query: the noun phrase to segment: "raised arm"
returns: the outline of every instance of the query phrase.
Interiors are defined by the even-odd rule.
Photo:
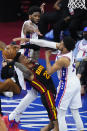
[[[41,39],[32,39],[26,38],[22,38],[18,37],[20,38],[14,38],[13,41],[18,41],[27,42],[31,42],[29,43],[37,45],[41,47],[46,47],[55,49],[59,49],[58,48],[60,44],[61,43],[58,43],[54,42]]]
[[[56,61],[52,66],[50,62],[51,51],[49,49],[48,52],[47,50],[45,54],[46,58],[46,65],[48,74],[50,75],[57,71],[58,70],[62,69],[62,67],[68,67],[70,63],[69,59],[66,57],[62,57]]]
[[[25,35],[28,33],[32,33],[36,32],[38,35],[42,36],[42,35],[39,30],[40,29],[35,28],[33,24],[32,25],[32,21],[30,24],[26,23],[24,24],[23,31]]]

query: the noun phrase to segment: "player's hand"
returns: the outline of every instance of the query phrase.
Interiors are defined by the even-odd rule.
[[[43,34],[41,34],[41,32],[37,29],[35,29],[34,32],[36,32],[39,36],[43,36]]]
[[[66,23],[69,19],[70,21],[70,16],[68,16],[64,18],[64,20]]]
[[[54,3],[53,7],[54,9],[59,10],[61,9],[59,5],[59,4],[61,1],[62,0],[58,0]]]
[[[45,8],[44,10],[46,3],[42,3],[40,7],[41,11],[41,13],[44,13],[45,12]]]
[[[17,42],[18,41],[22,42],[20,43],[29,42],[30,39],[29,38],[25,38],[17,37],[19,38],[14,38],[13,41]]]
[[[2,67],[5,67],[7,64],[7,62],[2,62]]]
[[[0,130],[3,131],[8,131],[4,122],[0,116]]]
[[[31,21],[30,23],[28,23],[24,24],[24,26],[23,31],[25,35],[27,34],[34,33],[38,33],[36,34],[42,36],[42,35],[38,28],[37,29]]]
[[[12,62],[14,60],[12,59],[7,59],[7,62]]]
[[[34,33],[32,32],[38,33],[36,34],[42,36],[41,32],[39,31],[40,30],[35,27],[34,26],[32,22],[30,22],[30,25],[31,26],[27,25],[30,31],[30,32]]]

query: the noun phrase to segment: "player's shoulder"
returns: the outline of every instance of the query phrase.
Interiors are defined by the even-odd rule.
[[[32,22],[30,20],[26,20],[26,22],[25,20],[23,24],[30,24]]]

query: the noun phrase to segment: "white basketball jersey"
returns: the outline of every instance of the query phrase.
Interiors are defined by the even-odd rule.
[[[76,76],[76,71],[75,66],[74,59],[72,51],[66,54],[62,54],[64,55],[61,54],[58,54],[56,58],[56,62],[59,58],[63,57],[67,57],[70,61],[70,64],[67,68],[63,67],[62,69],[57,71],[57,73],[59,80],[66,80],[71,77]]]
[[[80,82],[77,76],[76,75],[76,71],[74,61],[73,53],[72,51],[66,54],[61,55],[61,54],[57,56],[56,60],[60,58],[61,57],[68,57],[66,58],[70,59],[70,65],[66,68],[62,68],[62,69],[57,71],[58,77],[60,80],[59,84],[57,88],[56,102],[56,106],[61,109],[66,110],[67,110],[68,106],[69,107],[72,109],[77,109],[81,107],[82,106],[81,101],[81,91],[80,93],[81,87]]]
[[[22,27],[21,33],[21,37],[24,38],[26,37],[23,31],[24,26],[25,24],[30,25],[31,24],[31,20],[26,20],[28,21],[25,21]],[[30,34],[30,38],[33,38],[38,39],[38,36],[36,32]],[[38,26],[37,25],[33,23],[33,25],[37,30],[38,28]]]
[[[23,31],[24,26],[25,24],[30,25],[31,24],[31,20],[26,20],[28,21],[25,21],[22,27],[21,33],[21,37],[23,38],[27,37],[26,36]],[[38,35],[35,31],[34,33],[30,33],[30,34],[29,38],[38,39]],[[30,49],[29,54],[30,57],[32,57],[33,53],[33,51],[34,50]],[[38,26],[36,24],[32,23],[35,28],[38,29]],[[20,51],[23,55],[25,51],[26,50],[22,49]],[[24,44],[25,44],[25,43],[24,42]]]
[[[82,43],[85,41],[81,40],[81,42],[79,44],[78,49],[78,53],[76,57],[77,59],[80,58],[84,58],[87,52],[87,43]]]

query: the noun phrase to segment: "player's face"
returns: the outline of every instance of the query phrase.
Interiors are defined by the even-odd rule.
[[[38,24],[40,20],[40,12],[34,12],[31,16],[31,21],[36,24]]]
[[[22,54],[19,58],[19,62],[24,65],[28,68],[31,68],[32,67],[32,63],[30,63],[30,59],[23,55]]]
[[[29,61],[26,56],[22,55],[19,57],[19,62],[23,64],[28,64],[29,62]]]

